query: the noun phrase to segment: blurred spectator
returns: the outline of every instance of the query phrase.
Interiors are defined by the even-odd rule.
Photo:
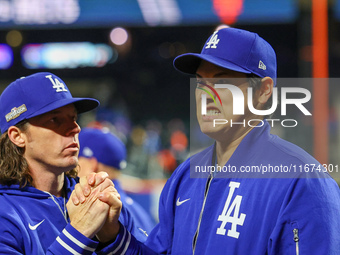
[[[122,141],[108,130],[95,128],[83,128],[79,135],[80,150],[79,157],[79,163],[80,167],[79,176],[85,176],[92,172],[97,172],[104,171],[108,173],[110,178],[113,182],[117,190],[120,194],[122,203],[131,213],[134,218],[137,227],[150,233],[155,224],[149,213],[146,212],[143,207],[128,196],[121,187],[120,184],[119,178],[121,174],[121,169],[125,168],[126,164],[126,147]]]
[[[133,128],[130,137],[130,142],[131,142],[128,147],[129,148],[128,157],[128,161],[129,163],[127,167],[124,171],[127,174],[135,176],[143,179],[148,178],[148,154],[147,152],[144,148],[144,144],[146,139],[146,134],[145,129],[141,126],[138,125]]]

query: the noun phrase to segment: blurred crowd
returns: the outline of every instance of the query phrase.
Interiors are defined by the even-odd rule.
[[[127,163],[126,168],[122,170],[123,174],[143,179],[167,179],[181,162],[182,163],[188,157],[189,149],[188,127],[182,119],[171,119],[170,121],[164,122],[154,119],[145,120],[143,123],[133,123],[128,116],[111,108],[111,110],[100,108],[95,117],[96,119],[87,123],[86,127],[106,128],[119,137],[123,141],[127,148]]]

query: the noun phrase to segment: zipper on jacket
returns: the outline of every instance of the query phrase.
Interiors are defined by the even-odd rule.
[[[199,231],[203,214],[207,197],[211,182],[213,178],[212,174],[210,174],[208,179],[207,180],[205,188],[204,199],[200,214],[199,220],[198,222],[198,226],[193,239],[193,254],[195,254],[195,252],[196,244],[199,233]]]
[[[67,218],[66,205],[65,200],[65,196],[64,199],[64,212],[62,209],[59,204],[55,199],[53,195],[48,192],[44,192],[50,195],[50,197],[53,201],[58,207],[60,211],[64,217],[64,218],[67,224],[68,223],[69,223]]]
[[[293,229],[294,237],[294,241],[296,245],[296,255],[299,255],[299,240],[298,229],[296,228]]]

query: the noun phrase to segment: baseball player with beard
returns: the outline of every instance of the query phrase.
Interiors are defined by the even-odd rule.
[[[190,53],[178,56],[174,61],[175,68],[182,72],[195,75],[197,80],[196,99],[198,122],[202,132],[215,140],[213,145],[192,156],[178,167],[167,182],[162,192],[159,205],[159,223],[150,234],[144,245],[139,242],[121,225],[115,242],[116,254],[252,254],[256,255],[265,254],[316,254],[339,254],[340,242],[340,194],[338,185],[321,166],[320,171],[300,173],[282,174],[273,173],[263,176],[242,173],[206,172],[196,174],[195,170],[216,167],[241,169],[242,166],[314,165],[320,168],[320,163],[299,147],[270,133],[270,125],[263,117],[250,111],[246,101],[243,115],[233,115],[233,99],[231,93],[215,84],[231,84],[234,90],[241,91],[246,99],[249,92],[248,88],[253,87],[253,107],[258,110],[266,110],[270,101],[276,81],[276,57],[273,48],[257,34],[236,28],[225,28],[214,32],[207,40],[200,54]],[[249,120],[256,120],[258,125],[253,121],[251,125],[212,125],[217,118],[229,120],[234,123],[248,123]],[[151,248],[155,253],[149,253]],[[207,107],[201,110],[202,105]]]

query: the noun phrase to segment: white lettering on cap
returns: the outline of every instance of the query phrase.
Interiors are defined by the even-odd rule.
[[[61,82],[56,78],[53,80],[52,75],[46,75],[48,76],[44,76],[49,79],[53,85],[53,89],[54,88],[56,89],[56,93],[57,92],[67,91],[64,84]]]
[[[206,49],[209,48],[217,48],[217,44],[219,43],[220,39],[218,39],[218,35],[217,32],[219,31],[215,31],[213,35],[212,35],[210,39],[207,43],[207,46],[205,47]]]

